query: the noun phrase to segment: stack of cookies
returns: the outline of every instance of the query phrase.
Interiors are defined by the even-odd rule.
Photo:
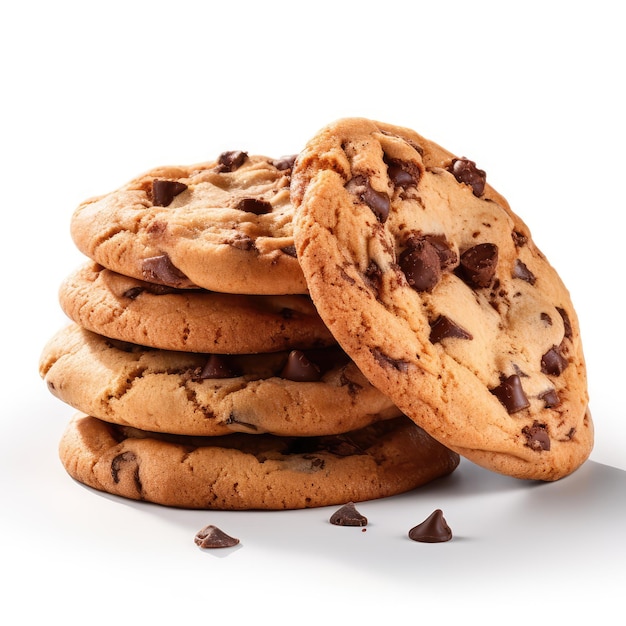
[[[383,497],[407,491],[455,470],[460,458],[407,418],[384,393],[373,387],[339,345],[317,313],[295,254],[290,184],[294,157],[273,159],[228,151],[209,163],[150,171],[110,194],[84,202],[72,215],[71,233],[86,262],[63,281],[59,293],[60,305],[72,323],[50,339],[41,356],[40,371],[53,394],[77,410],[60,443],[60,457],[69,475],[86,485],[121,496],[179,507],[217,509],[286,509],[312,507]]]
[[[572,472],[586,460],[594,443],[585,368],[577,316],[561,278],[534,244],[529,230],[472,160],[454,155],[408,128],[358,118],[335,121],[316,134],[296,157],[275,159],[238,152],[223,153],[211,164],[154,169],[108,195],[85,202],[75,211],[71,225],[74,242],[89,260],[61,285],[60,304],[72,322],[45,346],[39,369],[53,394],[78,410],[59,445],[67,473],[89,486],[118,495],[172,506],[219,509],[300,508],[359,501],[401,493],[454,471],[461,455],[488,469],[522,479],[556,480]]]

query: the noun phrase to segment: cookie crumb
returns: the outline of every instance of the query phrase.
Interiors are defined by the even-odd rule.
[[[366,526],[368,522],[367,518],[357,511],[354,502],[349,502],[337,510],[330,518],[330,523],[335,525],[344,526]]]
[[[232,547],[240,543],[240,539],[229,536],[220,529],[213,525],[207,525],[197,533],[194,539],[195,543],[201,548],[205,549],[222,548]]]
[[[409,538],[414,541],[430,543],[435,543],[449,541],[452,537],[452,532],[447,523],[440,509],[436,509],[432,514],[421,523],[411,529],[408,534]]]

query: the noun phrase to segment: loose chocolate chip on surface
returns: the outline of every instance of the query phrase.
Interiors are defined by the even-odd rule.
[[[484,193],[484,189],[486,182],[486,175],[485,171],[478,169],[475,162],[465,158],[453,159],[448,169],[454,176],[458,182],[466,184],[472,187],[473,194],[479,198]]]
[[[152,201],[154,206],[159,206],[166,207],[170,205],[174,198],[188,188],[186,184],[177,181],[163,180],[156,179],[152,181]]]
[[[554,346],[542,356],[541,363],[541,369],[542,373],[555,376],[559,376],[565,370],[569,363],[567,359],[561,354],[559,347]]]
[[[501,384],[495,388],[490,390],[506,408],[509,414],[525,409],[530,405],[529,401],[522,387],[520,377],[516,374],[507,377],[502,380]]]
[[[431,325],[430,339],[431,343],[436,343],[447,338],[457,338],[469,340],[473,339],[471,334],[446,316],[440,315]]]
[[[551,446],[549,436],[546,429],[546,425],[535,421],[532,427],[527,426],[522,429],[522,433],[526,436],[527,440],[526,445],[532,449],[538,451],[543,451],[541,450],[549,451]]]
[[[265,200],[254,198],[243,198],[236,204],[235,209],[259,215],[270,213],[273,207],[272,207],[271,203]]]
[[[218,158],[218,164],[216,168],[219,173],[223,173],[232,172],[239,168],[248,159],[248,153],[241,151],[227,151],[220,154]]]
[[[348,502],[332,514],[329,520],[331,524],[341,526],[366,526],[368,522],[367,518],[360,513],[353,502]]]
[[[290,155],[281,157],[277,159],[272,160],[272,165],[277,169],[281,171],[292,169],[296,159],[297,155],[293,154],[295,155]]]
[[[363,176],[357,176],[346,183],[346,189],[351,193],[355,195],[370,208],[377,218],[379,222],[383,223],[387,220],[390,208],[390,200],[386,193],[379,192],[372,188],[368,180]]]
[[[239,539],[230,536],[214,525],[208,525],[199,531],[195,536],[194,541],[199,547],[204,549],[225,548],[232,547],[240,543]]]
[[[320,368],[314,363],[300,350],[292,350],[289,354],[288,359],[279,376],[289,380],[300,382],[314,382],[320,380],[321,376]]]
[[[239,372],[230,364],[225,356],[216,354],[212,354],[208,358],[199,375],[199,379],[219,379],[230,378],[238,376]]]
[[[142,263],[142,275],[144,279],[149,282],[162,282],[171,286],[176,287],[182,284],[188,283],[188,279],[171,261],[167,254],[160,255],[144,259]]]
[[[402,252],[399,259],[399,265],[406,277],[408,284],[414,289],[419,292],[431,292],[439,282],[442,274],[440,257],[436,248],[428,239],[424,238],[410,240],[411,246]]]
[[[461,255],[460,262],[460,270],[462,278],[471,286],[476,287],[488,287],[491,283],[495,274],[498,260],[498,248],[495,244],[487,243],[483,243],[472,247],[467,250]]]
[[[518,259],[516,259],[512,274],[513,278],[520,279],[525,281],[532,285],[534,285],[536,281],[536,277],[528,268],[523,262]]]
[[[452,532],[445,519],[443,513],[440,509],[436,509],[426,520],[414,527],[409,531],[408,535],[411,540],[419,542],[430,543],[446,542],[452,539]]]

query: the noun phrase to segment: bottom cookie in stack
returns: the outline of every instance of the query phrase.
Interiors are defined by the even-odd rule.
[[[68,474],[80,482],[111,494],[175,507],[235,510],[250,509],[297,509],[373,499],[399,494],[451,473],[459,464],[459,456],[437,442],[404,416],[388,397],[376,390],[319,324],[314,307],[298,313],[307,301],[305,296],[290,297],[294,302],[286,315],[284,302],[273,312],[258,308],[256,330],[249,298],[206,292],[163,289],[95,267],[74,274],[61,287],[61,305],[73,322],[50,339],[41,356],[39,371],[53,394],[79,412],[69,424],[60,444],[60,458]],[[201,317],[211,322],[211,332],[189,333]],[[245,350],[251,346],[267,348],[252,355]],[[276,304],[281,298],[270,297],[263,302]],[[186,346],[186,350],[165,349],[169,346]],[[287,324],[272,324],[281,317]],[[153,345],[137,343],[141,338]]]

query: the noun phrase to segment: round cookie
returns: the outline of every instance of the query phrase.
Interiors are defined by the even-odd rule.
[[[76,409],[107,421],[153,431],[190,435],[222,435],[235,431],[256,434],[268,432],[279,435],[306,436],[341,433],[402,414],[389,398],[372,386],[358,369],[339,348],[230,356],[156,350],[111,340],[72,324],[58,332],[45,346],[40,359],[39,370],[52,394]]]
[[[366,376],[404,412],[440,442],[486,468],[519,478],[554,480],[569,474],[587,459],[593,444],[593,426],[588,407],[586,371],[577,318],[568,292],[557,273],[534,244],[528,227],[514,214],[503,197],[486,184],[486,174],[467,158],[458,158],[409,129],[364,119],[342,119],[321,130],[298,157],[292,176],[292,201],[296,207],[294,230],[297,253],[315,305],[330,331]]]
[[[331,345],[336,342],[322,321],[308,295],[248,295],[217,293],[204,290],[183,290],[138,280],[108,270],[93,262],[89,262],[67,277],[60,286],[59,297],[61,307],[70,319],[88,329],[111,338],[163,349],[202,352],[237,353],[269,352],[294,348],[309,348]]]
[[[76,480],[98,490],[126,498],[181,508],[227,510],[272,509],[299,509],[375,499],[406,492],[452,472],[459,463],[459,456],[442,446],[404,416],[342,435],[313,438],[286,438],[267,435],[254,436],[238,434],[221,437],[198,438],[161,435],[110,424],[93,417],[78,414],[69,423],[59,445],[60,458],[67,472]]]
[[[274,159],[238,151],[223,152],[215,161],[193,165],[155,168],[134,179],[115,191],[83,202],[73,213],[70,228],[72,237],[79,250],[108,269],[136,278],[179,288],[199,287],[220,292],[250,294],[294,294],[308,292],[295,255],[289,186],[293,157]]]

